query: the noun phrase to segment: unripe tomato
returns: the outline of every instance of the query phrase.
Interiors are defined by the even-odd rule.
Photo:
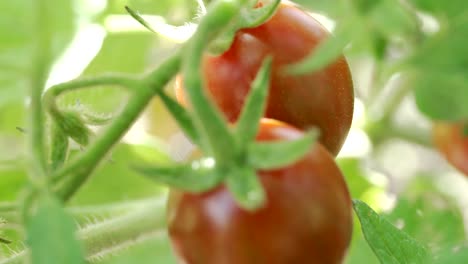
[[[342,175],[333,158],[321,144],[316,143],[305,157],[293,164],[282,169],[257,171],[267,194],[267,200],[265,206],[252,212],[241,209],[224,186],[220,186],[210,191],[200,194],[193,194],[172,190],[169,196],[167,216],[168,230],[174,249],[181,263],[194,264],[287,264],[295,263],[322,264],[342,263],[352,235],[352,212],[350,195]],[[278,121],[263,119],[257,139],[261,141],[286,140],[297,138],[303,133],[299,130]]]
[[[459,124],[436,123],[433,128],[433,136],[434,144],[449,162],[455,167],[463,173],[468,176],[468,136],[463,134],[463,126]]]
[[[316,72],[297,76],[286,75],[283,70],[286,65],[297,62],[306,57],[316,46],[331,34],[317,21],[307,13],[289,4],[282,3],[276,13],[268,21],[256,28],[242,30],[238,32],[229,50],[219,56],[205,55],[203,62],[203,76],[207,87],[215,102],[230,121],[235,121],[238,117],[251,84],[263,60],[269,54],[273,56],[273,63],[272,76],[266,112],[265,116],[285,122],[301,129],[316,126],[321,130],[321,142],[334,156],[338,153],[348,133],[352,120],[354,96],[352,79],[348,65],[343,56],[325,68]],[[180,102],[185,102],[182,80],[180,77],[176,89],[176,94]]]

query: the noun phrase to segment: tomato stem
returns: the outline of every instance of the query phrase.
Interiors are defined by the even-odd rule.
[[[112,255],[127,248],[142,242],[152,239],[165,239],[165,199],[157,198],[131,204],[132,209],[123,214],[119,210],[117,216],[111,215],[103,221],[91,224],[79,230],[77,235],[84,245],[87,253],[87,259],[91,261]],[[18,253],[0,262],[2,264],[9,264],[24,263],[27,254],[27,250],[23,250]],[[100,213],[104,211],[109,211],[101,207]]]
[[[42,110],[42,92],[46,83],[49,70],[49,63],[51,56],[51,32],[48,31],[47,20],[46,22],[48,10],[44,1],[36,1],[35,11],[35,29],[33,32],[37,33],[35,37],[36,41],[34,48],[34,55],[32,65],[34,65],[32,72],[30,91],[29,120],[30,132],[28,134],[30,153],[31,165],[32,170],[29,174],[32,183],[38,187],[42,188],[45,183],[45,178],[47,169],[46,158],[44,128],[44,118]]]
[[[411,80],[410,80],[405,76],[400,80],[398,85],[392,89],[391,94],[390,94],[383,88],[373,101],[369,107],[369,111],[371,115],[371,119],[373,116],[377,116],[377,120],[389,120],[401,104],[408,94],[412,90],[412,86],[410,84]]]
[[[179,69],[180,63],[180,54],[177,53],[164,62],[159,68],[147,77],[141,80],[127,78],[115,79],[116,78],[107,79],[107,83],[102,80],[96,79],[81,83],[89,86],[97,83],[108,84],[111,82],[128,88],[132,88],[133,93],[126,107],[123,111],[109,126],[105,132],[96,139],[94,143],[84,152],[66,166],[58,170],[53,176],[55,185],[54,189],[63,200],[68,200],[83,183],[87,180],[89,176],[112,147],[125,133],[146,107],[154,94],[154,90],[149,88],[160,87],[157,89],[162,89],[172,77],[176,74]],[[66,89],[67,84],[64,84],[60,87],[56,88],[56,93]],[[75,82],[74,86],[67,86],[69,87],[79,88]]]
[[[371,99],[369,99],[369,107],[368,105],[370,119],[365,126],[365,130],[375,145],[378,145],[387,139],[392,138],[399,138],[412,143],[426,147],[432,147],[430,136],[427,131],[416,129],[404,128],[400,128],[395,125],[392,118],[395,113],[401,105],[403,101],[412,90],[413,86],[411,85],[412,79],[407,76],[401,76],[398,85],[392,88],[390,95],[386,89],[379,89],[377,94]]]
[[[419,145],[419,146],[431,148],[432,144],[429,132],[426,130],[411,128],[406,128],[398,127],[389,120],[381,120],[374,122],[368,122],[365,127],[365,130],[374,145],[377,147],[387,140],[392,138],[405,140],[405,141]]]
[[[235,142],[230,134],[225,121],[219,112],[208,97],[204,93],[202,88],[203,84],[201,70],[201,63],[204,52],[210,43],[232,20],[239,12],[241,6],[234,1],[229,0],[216,2],[212,5],[209,11],[202,19],[195,34],[189,41],[185,47],[184,53],[185,55],[182,69],[183,73],[186,92],[193,107],[195,123],[201,133],[200,142],[205,150],[206,149],[215,157],[216,161],[221,163],[228,162],[233,158],[233,151],[229,151],[233,148]]]
[[[78,237],[83,241],[87,255],[87,259],[91,261],[115,254],[120,251],[126,249],[130,246],[152,239],[164,239],[166,223],[165,218],[165,202],[163,198],[158,200],[142,203],[138,207],[127,214],[109,219],[101,223],[97,223],[86,227],[82,229],[78,232]]]

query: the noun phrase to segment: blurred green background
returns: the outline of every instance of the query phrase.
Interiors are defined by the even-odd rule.
[[[169,25],[181,26],[195,18],[198,11],[197,1],[190,0],[46,0],[49,27],[41,31],[33,27],[38,10],[34,0],[5,0],[0,2],[0,119],[0,202],[16,200],[27,183],[28,155],[25,147],[27,91],[34,69],[34,58],[39,53],[32,44],[42,34],[48,34],[53,48],[50,52],[49,65],[51,71],[45,87],[81,76],[92,76],[108,72],[141,74],[156,66],[180,46],[179,39],[185,38],[189,27],[169,30],[166,37],[152,33],[142,27],[125,12],[125,4],[140,12],[162,32]],[[468,181],[445,162],[428,144],[400,139],[386,139],[378,144],[366,134],[365,125],[382,111],[368,104],[372,75],[377,65],[385,63],[385,59],[378,60],[369,50],[350,53],[348,57],[353,73],[357,98],[354,124],[348,139],[338,159],[338,163],[346,176],[353,198],[362,199],[396,225],[435,251],[449,245],[466,243],[468,229]],[[72,207],[124,202],[165,195],[166,190],[132,171],[128,166],[142,160],[159,163],[186,159],[191,147],[182,140],[180,131],[156,99],[142,117],[96,172],[92,178],[69,203]],[[68,94],[60,99],[60,107],[79,109],[110,116],[117,114],[126,101],[126,93],[114,87],[97,87],[93,89]],[[100,263],[175,263],[166,235],[162,229],[161,235],[115,254],[98,259]],[[409,129],[419,138],[428,139],[431,122],[416,109],[413,96],[409,94],[395,111],[392,121],[397,126]],[[363,238],[356,218],[354,237],[346,263],[379,263]],[[9,246],[0,244],[0,261],[22,248],[23,233],[16,225],[0,226],[0,236],[14,240]],[[404,85],[404,79],[394,75],[385,87],[390,93],[396,86]],[[89,224],[105,221],[106,217],[99,214],[95,217],[78,220]],[[334,28],[334,19],[317,16],[330,29]],[[334,7],[317,0],[317,6],[329,11]],[[76,146],[74,152],[80,152]]]

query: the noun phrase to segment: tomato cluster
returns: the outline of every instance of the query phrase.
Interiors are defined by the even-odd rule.
[[[229,50],[219,56],[205,55],[203,62],[203,75],[206,87],[212,99],[231,122],[235,122],[241,110],[246,96],[263,60],[270,54],[273,59],[272,75],[265,118],[261,120],[257,141],[292,140],[304,134],[301,130],[317,126],[321,132],[320,143],[316,143],[302,159],[284,168],[272,170],[259,170],[258,175],[267,195],[266,205],[254,211],[247,211],[238,206],[224,185],[200,194],[172,190],[169,197],[167,213],[169,234],[175,251],[182,262],[187,264],[232,263],[240,264],[259,263],[342,263],[351,239],[352,225],[351,198],[342,174],[333,159],[341,147],[350,127],[353,109],[353,89],[351,76],[346,60],[342,57],[320,71],[302,75],[287,75],[284,71],[285,66],[303,59],[322,41],[330,35],[312,16],[293,6],[283,2],[270,19],[256,28],[243,29],[238,32]],[[177,93],[179,101],[185,104],[182,76],[178,81]]]
[[[353,86],[349,67],[343,56],[323,69],[312,73],[301,75],[289,75],[284,72],[285,66],[299,61],[304,58],[321,42],[330,35],[322,25],[308,14],[291,5],[282,4],[272,18],[265,23],[255,28],[239,30],[229,50],[220,56],[206,55],[203,62],[203,76],[208,90],[213,100],[225,115],[229,121],[234,121],[238,118],[247,94],[263,60],[269,55],[273,56],[272,77],[266,111],[266,117],[276,119],[290,124],[301,129],[313,127],[318,127],[321,132],[320,142],[334,155],[338,153],[348,133],[352,120],[354,101]],[[185,99],[182,79],[180,77],[176,89],[176,94],[179,100],[184,103]]]

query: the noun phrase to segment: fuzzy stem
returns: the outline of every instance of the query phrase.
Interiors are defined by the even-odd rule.
[[[91,225],[84,228],[78,232],[78,237],[84,242],[86,255],[89,260],[103,257],[108,254],[111,254],[145,240],[157,236],[164,234],[165,226],[165,204],[163,199],[140,204],[138,208],[127,214],[96,224]]]
[[[165,199],[158,198],[134,204],[134,209],[125,214],[110,218],[99,223],[89,225],[83,228],[78,231],[78,237],[82,242],[87,253],[87,259],[91,261],[111,255],[152,238],[164,236],[165,232]],[[0,264],[10,264],[23,263],[28,256],[27,251],[24,250],[0,262]]]
[[[44,104],[48,112],[53,116],[60,112],[56,104],[56,98],[63,93],[86,88],[94,86],[105,85],[116,85],[127,88],[133,87],[136,79],[129,76],[105,75],[100,77],[86,78],[80,79],[56,85],[49,88],[44,95]]]
[[[180,63],[180,54],[176,54],[166,61],[156,70],[152,76],[151,82],[146,78],[141,81],[126,79],[126,87],[133,88],[133,93],[126,107],[120,115],[112,122],[104,133],[84,152],[54,174],[55,190],[62,199],[66,201],[71,197],[88,178],[93,171],[103,159],[112,147],[116,144],[146,107],[155,92],[147,87],[158,87],[162,89],[178,70]]]
[[[50,33],[47,24],[47,8],[44,1],[35,1],[35,28],[37,29],[33,31],[37,33],[35,37],[36,41],[34,48],[33,67],[30,86],[29,125],[30,133],[28,133],[30,156],[32,164],[30,174],[31,182],[35,185],[44,187],[45,182],[45,178],[47,170],[44,136],[44,118],[42,108],[42,92],[46,83],[50,67],[49,62],[51,58],[50,44]]]

